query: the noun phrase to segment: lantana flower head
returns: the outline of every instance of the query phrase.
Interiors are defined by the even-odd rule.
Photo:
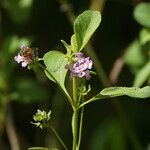
[[[75,77],[75,76],[80,78],[85,77],[88,81],[91,77],[90,69],[92,69],[93,64],[92,59],[91,61],[89,57],[86,57],[82,54],[84,53],[78,52],[80,53],[77,53],[73,59],[73,63],[69,64],[68,67],[71,72],[71,77]]]
[[[30,64],[33,63],[36,57],[35,53],[33,49],[25,45],[21,45],[20,48],[21,49],[17,56],[14,57],[14,59],[17,63],[21,63],[21,66],[24,67],[25,67]]]

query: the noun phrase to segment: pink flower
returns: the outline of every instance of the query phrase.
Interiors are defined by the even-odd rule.
[[[25,67],[30,64],[33,63],[36,57],[36,55],[33,49],[28,47],[24,45],[23,45],[19,48],[21,49],[20,53],[16,56],[15,55],[14,59],[17,63],[21,63],[21,66],[24,67]]]
[[[30,57],[26,57],[22,56],[19,54],[18,55],[14,57],[14,59],[17,63],[21,63],[22,68],[23,67],[26,67],[27,65],[32,63],[33,61]]]

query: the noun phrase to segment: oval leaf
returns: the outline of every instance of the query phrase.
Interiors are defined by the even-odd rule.
[[[55,72],[59,70],[62,66],[64,63],[65,62],[66,64],[66,59],[64,54],[58,51],[50,51],[46,53],[43,58],[44,60],[44,62],[47,68],[50,72]]]
[[[135,9],[134,12],[134,14],[133,14],[136,21],[143,26],[150,28],[150,3],[143,3],[145,2],[138,4]]]
[[[65,67],[68,63],[68,61],[63,53],[62,53],[58,51],[50,51],[46,53],[43,58],[44,59],[44,63],[46,67],[45,73],[48,78],[52,81],[56,83],[57,83],[57,84],[63,91],[67,96],[68,98],[69,96],[69,95],[65,87],[65,78],[67,73],[67,69]]]
[[[101,95],[106,96],[114,97],[121,96],[125,95],[128,96],[135,98],[146,98],[150,97],[150,86],[147,86],[142,88],[132,87],[112,87],[103,89],[100,93]]]
[[[85,46],[89,40],[92,35],[98,27],[100,23],[101,19],[101,15],[99,11],[94,11],[88,10],[86,11],[85,11],[77,17],[77,18],[74,23],[74,31],[77,42],[78,47],[78,51],[82,50]]]

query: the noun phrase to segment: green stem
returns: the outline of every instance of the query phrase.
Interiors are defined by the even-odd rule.
[[[78,134],[78,111],[77,107],[78,101],[78,89],[77,78],[75,77],[73,77],[73,96],[74,106],[72,120],[72,126],[73,140],[72,150],[77,150],[77,146]]]
[[[82,107],[81,111],[80,120],[79,133],[78,146],[77,150],[78,149],[79,150],[81,142],[82,134],[82,129],[83,123],[83,119],[84,107]]]
[[[62,140],[59,135],[56,131],[51,125],[50,128],[59,141],[61,143],[65,150],[68,150],[67,146],[65,144]]]
[[[72,150],[77,150],[77,146],[78,134],[78,110],[76,109],[74,109],[72,120],[72,129],[73,137],[73,141]]]

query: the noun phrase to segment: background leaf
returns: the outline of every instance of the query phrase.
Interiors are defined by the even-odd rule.
[[[99,11],[94,11],[89,10],[85,11],[77,17],[77,18],[74,23],[74,31],[77,42],[78,47],[78,51],[82,50],[85,46],[89,40],[92,35],[98,27],[101,21],[101,15]]]
[[[133,86],[139,87],[142,86],[143,83],[148,79],[150,79],[150,61],[144,65],[145,66],[141,68],[143,69],[139,70],[140,71],[136,74],[133,84]]]
[[[32,7],[33,1],[34,0],[10,0],[12,1],[6,0],[1,0],[2,4],[2,6],[6,9],[8,14],[15,23],[20,24],[27,23],[25,22],[29,21],[31,14]]]
[[[150,3],[148,3],[142,2],[144,3],[139,3],[136,7],[134,11],[134,14],[133,14],[136,21],[143,26],[150,28],[150,18],[149,20],[150,16]]]
[[[123,57],[125,63],[131,67],[131,71],[134,73],[136,73],[138,71],[139,67],[141,67],[146,62],[146,58],[143,51],[142,52],[142,47],[139,40],[137,39],[135,40],[130,44],[125,53]]]
[[[140,40],[141,44],[145,44],[150,41],[150,29],[144,28],[141,30],[139,37],[140,35]]]

